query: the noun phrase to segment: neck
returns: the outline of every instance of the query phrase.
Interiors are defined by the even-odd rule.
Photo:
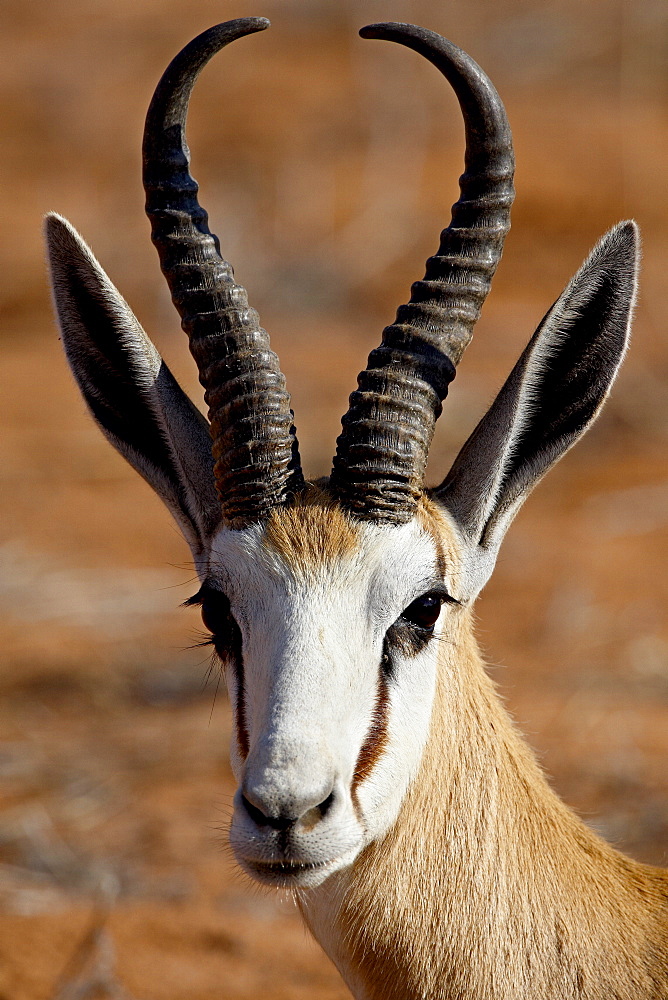
[[[668,998],[668,874],[640,866],[614,851],[574,816],[548,786],[529,748],[516,732],[485,673],[477,648],[467,630],[457,652],[457,664],[442,661],[429,738],[419,773],[408,792],[397,820],[383,840],[371,844],[351,866],[299,900],[305,919],[359,1000],[484,1000],[568,1000]]]

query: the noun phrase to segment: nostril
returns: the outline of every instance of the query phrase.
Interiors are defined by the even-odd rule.
[[[314,828],[325,816],[330,809],[334,801],[334,790],[320,804],[306,810],[299,818],[299,824],[300,828],[303,832],[307,832]]]
[[[279,832],[285,832],[295,825],[297,821],[296,817],[283,814],[276,816],[267,815],[262,810],[258,808],[242,793],[241,796],[242,802],[248,814],[257,826],[267,826]]]
[[[334,802],[334,791],[332,790],[325,800],[317,807],[320,812],[321,818],[324,818],[327,813],[330,809]]]
[[[245,809],[253,821],[259,826],[267,825],[270,819],[259,809],[250,802],[242,792],[241,796],[241,800]]]

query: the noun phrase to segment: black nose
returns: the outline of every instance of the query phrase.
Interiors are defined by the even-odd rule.
[[[329,811],[334,803],[335,795],[333,790],[321,801],[314,805],[300,803],[300,808],[282,809],[276,809],[275,805],[262,802],[261,797],[253,794],[247,790],[241,793],[241,803],[250,817],[257,826],[270,828],[280,832],[286,832],[299,824],[306,832],[321,821]]]

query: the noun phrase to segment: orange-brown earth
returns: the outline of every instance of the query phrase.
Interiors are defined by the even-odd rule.
[[[415,20],[448,34],[484,63],[505,98],[516,136],[518,197],[507,252],[482,320],[451,394],[434,447],[432,477],[441,475],[547,307],[597,236],[620,217],[636,216],[645,239],[643,279],[632,350],[602,419],[532,497],[508,536],[496,574],[480,602],[480,637],[504,696],[563,796],[603,833],[639,859],[668,864],[668,573],[668,409],[666,123],[668,14],[656,0],[455,1],[268,2],[256,10],[223,1],[53,0],[47,5],[4,0],[0,38],[1,179],[0,304],[2,311],[0,630],[0,999],[25,1000],[129,995],[139,1000],[343,999],[348,993],[301,927],[290,900],[260,892],[236,872],[224,844],[232,787],[227,758],[230,713],[197,648],[197,612],[175,609],[194,589],[186,549],[159,502],[103,440],[86,415],[61,356],[49,305],[40,238],[41,215],[56,208],[81,229],[189,391],[199,400],[197,382],[149,242],[140,184],[140,143],[144,111],[162,68],[184,42],[214,21],[256,12],[273,17],[272,31],[237,43],[206,69],[193,100],[190,140],[204,205],[279,351],[291,387],[308,472],[325,473],[353,378],[432,249],[455,196],[463,132],[454,100],[435,72],[411,52],[356,38],[357,27],[378,19]]]

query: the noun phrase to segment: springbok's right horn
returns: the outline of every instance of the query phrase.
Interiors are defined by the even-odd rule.
[[[409,303],[399,308],[395,323],[384,329],[381,346],[370,354],[366,370],[358,376],[358,390],[352,394],[339,439],[330,482],[337,499],[356,517],[388,523],[403,524],[413,516],[423,485],[426,462],[436,420],[459,361],[470,339],[502,252],[514,194],[513,184],[514,162],[511,133],[502,102],[487,76],[466,53],[438,34],[412,25],[391,23],[369,25],[359,32],[363,37],[393,40],[416,50],[436,66],[452,85],[464,116],[466,140],[465,172],[460,179],[461,199],[453,206],[451,223],[442,233],[438,253],[428,261],[424,279],[413,284]]]
[[[172,61],[159,82],[148,111],[144,135],[143,172],[147,213],[152,225],[152,238],[196,362],[209,408],[216,480],[224,522],[237,529],[267,517],[273,508],[284,505],[303,484],[296,437],[285,380],[256,312],[249,307],[245,290],[234,282],[232,267],[221,257],[218,239],[209,232],[207,215],[197,201],[198,185],[189,174],[189,153],[185,138],[185,125],[190,95],[197,76],[211,57],[231,41],[270,26],[265,18],[244,18],[216,25],[195,38]]]

